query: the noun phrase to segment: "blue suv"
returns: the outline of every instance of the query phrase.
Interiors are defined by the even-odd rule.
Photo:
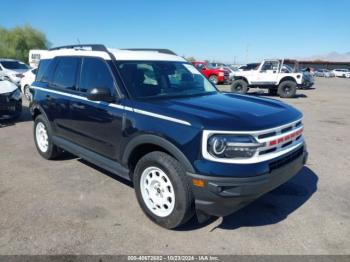
[[[211,216],[226,216],[288,180],[300,170],[306,162],[307,154],[303,136],[302,114],[291,106],[275,100],[220,92],[194,67],[183,58],[166,49],[108,49],[102,45],[76,45],[54,48],[42,56],[35,81],[31,87],[33,98],[30,108],[34,121],[34,139],[39,154],[46,159],[55,159],[65,150],[133,182],[137,199],[144,213],[154,222],[166,228],[174,228],[185,223],[196,214],[200,222]]]

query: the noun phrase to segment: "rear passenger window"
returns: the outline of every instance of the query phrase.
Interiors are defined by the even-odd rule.
[[[91,89],[99,87],[109,88],[107,89],[113,90],[114,86],[114,81],[110,71],[106,64],[103,60],[96,58],[84,58],[83,61],[80,79],[79,87],[81,92],[86,92]]]
[[[62,57],[58,58],[57,64],[54,75],[52,79],[52,85],[55,87],[59,88],[72,90],[76,90],[76,78],[79,64],[80,58],[74,57]]]
[[[46,60],[41,60],[39,64],[39,66],[36,73],[36,81],[43,81],[44,75],[48,74],[47,73],[47,70],[49,65],[52,60],[50,59],[44,59]]]

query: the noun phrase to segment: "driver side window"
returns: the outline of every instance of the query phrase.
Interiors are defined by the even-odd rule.
[[[276,71],[278,70],[279,62],[277,61],[265,61],[265,62],[262,67],[261,70],[262,71],[266,71],[270,70],[271,72],[271,70]]]

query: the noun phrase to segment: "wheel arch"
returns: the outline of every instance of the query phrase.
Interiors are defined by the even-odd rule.
[[[280,84],[285,81],[292,81],[296,83],[297,83],[295,79],[296,78],[294,78],[290,76],[286,76],[282,78],[281,78],[278,84]]]
[[[30,111],[32,115],[32,119],[35,120],[36,117],[41,114],[45,116],[47,120],[48,118],[45,112],[40,105],[36,104],[32,104],[30,110]]]
[[[131,176],[136,164],[141,157],[148,153],[155,151],[161,151],[167,153],[172,156],[180,162],[184,167],[186,171],[190,172],[194,172],[194,168],[190,162],[180,149],[174,145],[174,144],[162,137],[155,135],[147,134],[143,134],[145,135],[140,135],[132,139],[127,145],[122,156],[122,163],[129,167]]]
[[[247,78],[243,76],[234,76],[233,82],[234,81],[238,80],[242,80],[245,81],[249,86],[249,82]]]

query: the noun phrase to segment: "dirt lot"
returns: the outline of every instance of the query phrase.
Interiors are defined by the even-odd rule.
[[[175,231],[165,230],[150,222],[143,214],[136,201],[133,189],[128,183],[77,158],[69,157],[55,161],[46,161],[39,156],[33,143],[32,132],[32,124],[27,108],[18,123],[0,128],[0,254],[199,254],[350,254],[350,79],[318,79],[314,90],[299,91],[296,99],[283,100],[293,105],[304,113],[305,134],[310,155],[308,164],[298,175],[289,182],[264,196],[249,206],[230,216],[213,220],[203,225],[198,225],[194,220],[187,226]],[[224,90],[228,87],[220,86]]]

